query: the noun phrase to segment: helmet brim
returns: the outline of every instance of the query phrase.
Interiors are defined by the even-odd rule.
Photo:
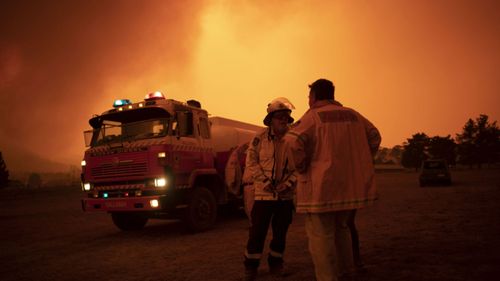
[[[291,113],[291,110],[287,109],[283,110],[280,110],[272,112],[267,114],[263,121],[264,125],[269,126],[270,126],[272,117],[274,113],[280,112],[283,111],[287,111]],[[288,124],[290,124],[294,122],[294,118],[290,116],[289,117]]]

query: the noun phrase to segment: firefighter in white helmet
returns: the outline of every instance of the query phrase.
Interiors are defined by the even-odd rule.
[[[249,236],[245,253],[245,280],[255,280],[260,262],[268,229],[271,223],[273,236],[270,245],[269,255],[267,259],[271,274],[283,275],[283,258],[288,228],[292,220],[294,191],[296,184],[296,177],[292,162],[288,158],[283,137],[289,130],[289,126],[294,120],[290,115],[294,107],[287,98],[276,98],[268,104],[267,113],[263,123],[268,127],[257,134],[251,143],[247,152],[246,167],[252,178],[255,190],[253,207],[251,211],[251,225],[249,231]]]

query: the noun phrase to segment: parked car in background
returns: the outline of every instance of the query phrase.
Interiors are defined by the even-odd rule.
[[[421,187],[432,184],[451,185],[452,181],[450,172],[446,160],[442,159],[432,159],[423,161],[422,166],[421,172],[419,176],[419,183]]]

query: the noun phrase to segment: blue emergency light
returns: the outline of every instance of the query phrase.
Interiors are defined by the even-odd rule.
[[[133,103],[128,99],[118,99],[114,101],[113,106],[114,108],[118,107],[131,104]]]

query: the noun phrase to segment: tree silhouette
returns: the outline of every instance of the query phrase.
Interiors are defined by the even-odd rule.
[[[374,159],[374,163],[377,164],[388,164],[386,158],[387,160],[387,155],[389,155],[390,151],[390,149],[381,147],[377,152]]]
[[[0,154],[0,188],[2,188],[6,187],[9,181],[9,172],[7,169],[6,164],[3,158],[2,153],[1,151]]]
[[[490,164],[498,161],[500,138],[500,131],[495,120],[491,125],[488,121],[488,115],[480,115],[480,117],[476,119],[477,129],[477,150],[479,161],[478,165],[480,166],[482,163],[486,163]]]
[[[40,174],[36,173],[31,173],[28,179],[27,187],[30,188],[40,188],[42,184],[42,182]]]
[[[456,144],[449,134],[448,136],[444,137],[435,136],[429,139],[427,150],[428,155],[432,158],[437,159],[445,159],[448,164],[455,165],[456,163]]]
[[[459,158],[459,163],[467,165],[474,165],[477,161],[477,156],[475,152],[475,146],[476,128],[475,122],[471,119],[469,119],[464,126],[461,134],[457,134],[456,138],[458,145],[457,150]]]
[[[402,164],[401,163],[402,154],[404,150],[403,146],[399,145],[396,145],[391,149],[390,156],[397,161],[394,161],[398,164]]]
[[[483,163],[494,163],[500,161],[500,130],[497,125],[497,122],[489,123],[487,115],[482,114],[475,120],[469,119],[464,126],[461,134],[457,134],[456,138],[458,145],[458,150],[459,162],[470,166],[475,165],[481,167]]]
[[[401,163],[401,159],[403,151],[403,147],[401,145],[397,145],[391,148],[388,148],[380,147],[374,159],[374,163],[377,164],[390,164],[395,165],[393,164],[400,165]]]
[[[407,142],[403,144],[403,150],[401,163],[404,167],[409,168],[414,168],[418,170],[424,160],[428,158],[426,153],[426,149],[429,143],[429,137],[424,133],[418,133],[413,135],[411,139],[407,139]]]

